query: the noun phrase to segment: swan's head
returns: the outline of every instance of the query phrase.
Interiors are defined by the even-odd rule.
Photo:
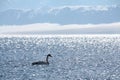
[[[52,57],[51,54],[49,54],[46,56]]]

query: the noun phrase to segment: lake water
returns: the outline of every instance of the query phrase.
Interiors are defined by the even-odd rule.
[[[1,35],[0,38],[0,80],[120,80],[120,35],[35,35],[37,36],[31,35],[8,35],[10,36],[5,35]],[[46,57],[47,53],[48,55],[49,53],[54,57],[50,58],[49,59],[49,65],[44,65],[32,66],[31,63],[35,61],[40,61],[38,60],[44,61]]]

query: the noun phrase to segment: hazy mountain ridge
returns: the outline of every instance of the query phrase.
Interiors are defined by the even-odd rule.
[[[105,6],[107,7],[97,6],[91,7],[87,6],[81,7],[77,6],[79,7],[63,6],[65,7],[55,8],[51,8],[45,9],[43,8],[35,10],[25,10],[27,11],[23,10],[11,9],[1,12],[0,13],[0,25],[21,25],[37,23],[50,23],[67,24],[89,24],[87,23],[95,24],[108,23],[119,22],[120,20],[120,7],[118,6],[109,7]]]

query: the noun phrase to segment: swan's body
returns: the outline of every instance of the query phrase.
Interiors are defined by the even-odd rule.
[[[53,56],[50,55],[52,54],[48,54],[46,58],[46,61],[43,61],[33,62],[32,65],[49,65],[48,58]]]

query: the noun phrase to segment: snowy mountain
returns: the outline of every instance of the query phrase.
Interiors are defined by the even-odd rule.
[[[0,31],[1,29],[0,34],[120,34],[120,22],[116,23],[102,24],[87,24],[81,25],[77,24],[63,25],[56,24],[44,23],[45,24],[41,23],[35,24],[23,25],[5,26],[1,26],[0,29]]]
[[[65,25],[66,24],[95,24],[108,23],[119,22],[120,20],[120,7],[118,6],[62,6],[64,7],[48,8],[42,8],[34,10],[30,9],[32,10],[24,10],[10,9],[0,12],[0,25],[21,25],[37,23],[56,23]]]

